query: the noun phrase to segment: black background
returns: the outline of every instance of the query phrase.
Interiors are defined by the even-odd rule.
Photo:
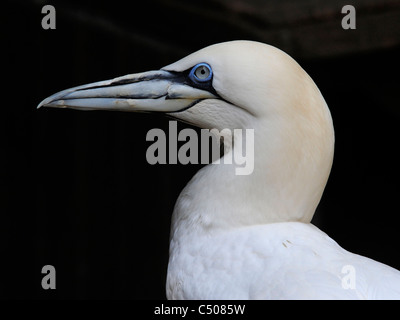
[[[55,109],[36,109],[37,104],[46,97],[62,89],[131,73],[157,69],[209,44],[236,39],[252,39],[249,35],[230,26],[199,18],[195,13],[185,12],[162,1],[128,2],[52,1],[57,11],[56,30],[43,30],[41,25],[43,1],[6,1],[3,5],[1,21],[3,66],[1,91],[0,244],[1,263],[0,298],[101,298],[164,299],[167,264],[170,216],[178,193],[200,167],[195,165],[148,165],[145,154],[150,143],[145,140],[147,131],[153,128],[168,129],[168,119],[154,115],[106,112],[85,112]],[[316,82],[331,109],[336,135],[335,158],[331,176],[313,222],[345,248],[400,269],[398,219],[399,184],[400,173],[399,132],[400,115],[399,46],[389,48],[316,59],[294,57]],[[44,291],[41,286],[41,268],[46,264],[54,265],[57,272],[57,289]],[[180,123],[178,130],[188,126]],[[212,0],[203,4],[213,6]]]

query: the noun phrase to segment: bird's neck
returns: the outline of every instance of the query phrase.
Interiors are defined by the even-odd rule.
[[[180,194],[175,207],[172,223],[172,236],[180,230],[186,233],[200,231],[203,235],[216,230],[226,230],[243,226],[293,221],[310,222],[321,197],[329,175],[333,157],[333,128],[329,112],[326,106],[327,127],[327,133],[308,128],[308,124],[306,120],[303,129],[286,122],[279,123],[279,119],[267,120],[259,126],[254,128],[254,170],[249,175],[237,175],[238,166],[234,160],[232,164],[225,164],[224,158],[231,158],[236,144],[228,148],[220,164],[211,164],[201,169],[192,179]]]

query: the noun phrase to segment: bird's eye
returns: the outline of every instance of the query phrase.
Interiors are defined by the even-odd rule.
[[[204,63],[200,63],[195,66],[192,69],[189,74],[190,79],[195,82],[198,83],[203,83],[211,80],[213,75],[211,67],[208,64]]]

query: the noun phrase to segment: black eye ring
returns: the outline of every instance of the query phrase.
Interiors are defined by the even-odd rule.
[[[213,76],[213,73],[211,67],[206,63],[200,63],[195,66],[192,69],[189,74],[189,77],[193,82],[198,83],[203,83],[207,82],[211,80]]]

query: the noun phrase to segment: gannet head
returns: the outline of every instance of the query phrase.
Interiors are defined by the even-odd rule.
[[[255,139],[255,168],[251,175],[244,177],[225,176],[218,182],[218,174],[213,174],[213,184],[230,184],[227,188],[216,188],[214,195],[223,205],[230,203],[233,211],[242,216],[247,204],[251,203],[256,213],[252,217],[235,219],[242,224],[284,221],[310,221],[324,189],[332,165],[334,142],[333,126],[329,110],[320,92],[310,77],[292,58],[277,48],[261,43],[249,41],[233,41],[209,46],[157,71],[134,74],[64,90],[45,99],[38,106],[92,110],[113,110],[143,112],[164,112],[176,118],[203,128],[230,129],[254,129]],[[207,187],[198,183],[198,188]]]

